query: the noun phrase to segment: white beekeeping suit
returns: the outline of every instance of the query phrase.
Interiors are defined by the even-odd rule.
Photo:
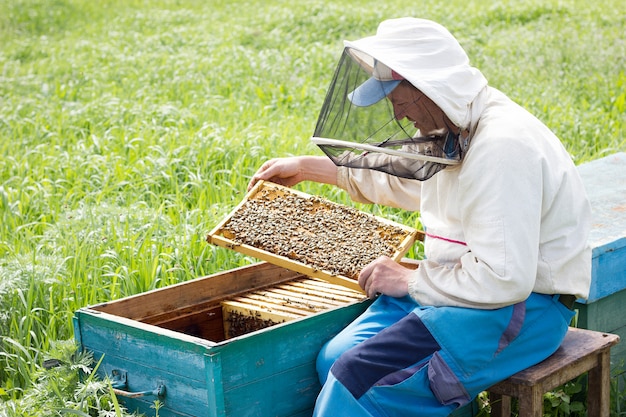
[[[404,416],[445,417],[495,383],[548,357],[560,346],[574,313],[571,308],[575,298],[587,298],[590,282],[591,255],[587,242],[590,225],[590,208],[581,179],[568,153],[549,128],[488,83],[479,71],[471,66],[465,53],[451,33],[437,23],[425,19],[403,18],[382,22],[374,36],[347,43],[319,118],[313,139],[338,167],[336,184],[349,192],[351,199],[420,211],[426,234],[424,259],[410,275],[406,297],[379,295],[366,312],[325,345],[318,356],[317,367],[322,387],[313,416],[353,417],[364,416]],[[393,122],[396,111],[387,100],[399,85],[428,97],[453,123],[442,135],[413,131],[410,126]],[[439,148],[438,161],[428,160],[425,142],[430,150]],[[407,276],[392,267],[384,279],[393,279],[393,273]],[[355,77],[352,65],[365,74]]]

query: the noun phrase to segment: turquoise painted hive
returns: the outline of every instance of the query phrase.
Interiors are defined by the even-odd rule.
[[[74,316],[75,337],[82,348],[93,352],[96,360],[102,360],[97,373],[111,379],[119,398],[129,410],[154,415],[153,403],[157,398],[166,405],[158,411],[161,417],[180,416],[310,416],[320,387],[315,369],[316,356],[322,345],[367,308],[370,302],[361,296],[359,300],[347,298],[339,305],[305,316],[229,338],[225,333],[224,305],[251,290],[307,278],[295,272],[267,263],[259,263],[103,304],[82,308]]]

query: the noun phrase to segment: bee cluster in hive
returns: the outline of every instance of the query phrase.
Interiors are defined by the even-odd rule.
[[[315,269],[326,271],[333,275],[339,275],[356,279],[364,266],[379,257],[385,255],[391,257],[398,251],[399,247],[410,232],[392,224],[385,223],[374,216],[349,207],[333,203],[316,196],[304,196],[285,190],[268,189],[264,188],[241,205],[222,228],[222,234],[237,244],[245,244],[310,266]]]
[[[254,331],[273,326],[280,323],[273,320],[262,318],[260,313],[251,311],[249,314],[243,314],[239,312],[230,312],[225,320],[228,320],[228,331],[227,338],[232,338],[253,332]]]

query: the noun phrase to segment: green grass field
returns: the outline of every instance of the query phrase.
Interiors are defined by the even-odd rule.
[[[205,235],[242,199],[249,176],[269,157],[321,152],[308,142],[342,47],[342,41],[373,34],[380,20],[409,15],[437,20],[453,32],[492,85],[504,91],[550,126],[561,138],[577,164],[626,149],[626,6],[622,0],[595,2],[568,0],[401,2],[388,0],[335,2],[324,0],[297,2],[278,0],[237,1],[209,0],[0,0],[0,361],[0,415],[26,415],[27,403],[36,416],[43,406],[32,392],[54,392],[53,387],[39,385],[43,360],[55,352],[67,352],[67,346],[56,342],[73,338],[71,316],[80,307],[153,289],[255,261],[206,244]],[[302,184],[298,188],[351,205],[343,192],[322,185]],[[415,223],[418,216],[382,207],[355,206],[400,221]],[[68,394],[59,391],[55,407],[69,407]]]

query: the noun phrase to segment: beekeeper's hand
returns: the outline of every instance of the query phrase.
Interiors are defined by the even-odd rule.
[[[329,184],[336,185],[337,168],[329,158],[324,156],[295,156],[297,157],[278,158],[272,159],[265,162],[252,177],[248,185],[248,191],[260,180],[265,180],[279,184],[284,186],[291,187],[303,181],[314,181]]]
[[[358,279],[359,284],[370,298],[373,298],[380,294],[384,294],[388,296],[399,298],[408,294],[408,283],[413,270],[407,268],[399,264],[388,257],[382,256],[365,266],[360,273]]]

